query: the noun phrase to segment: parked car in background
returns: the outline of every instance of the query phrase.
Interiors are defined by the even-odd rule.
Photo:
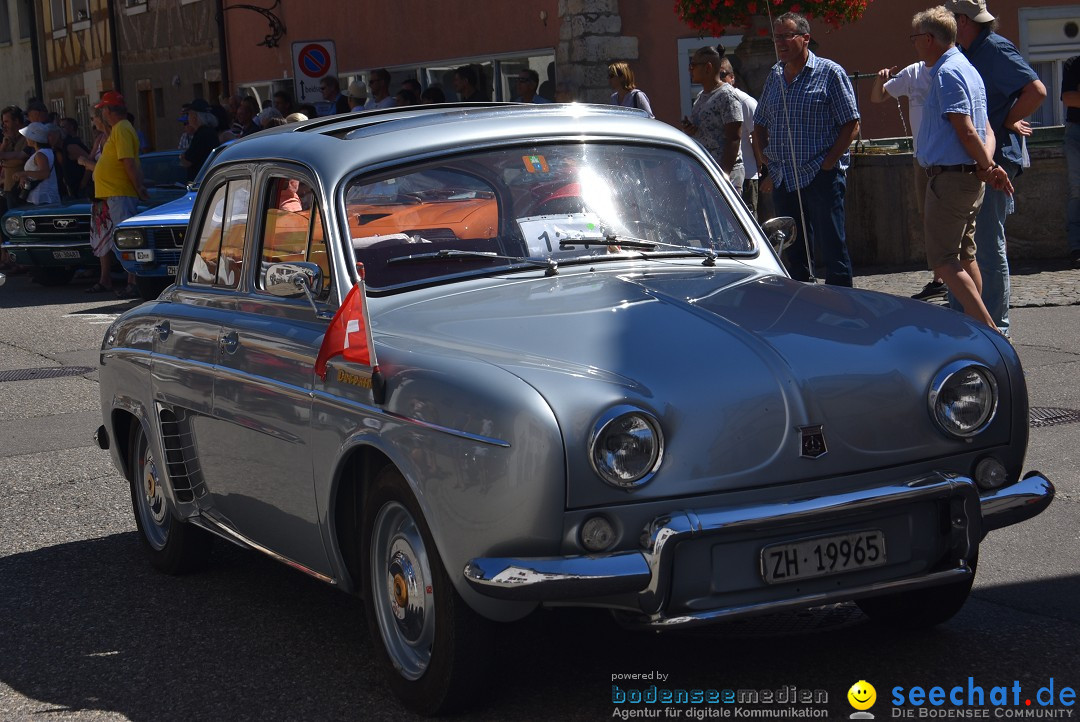
[[[98,268],[98,262],[90,247],[91,205],[90,200],[69,200],[62,203],[36,206],[24,205],[5,213],[0,221],[5,240],[5,249],[11,253],[14,261],[26,267],[36,282],[49,286],[66,285],[79,267]],[[150,200],[140,202],[138,207],[144,210],[174,199],[185,192],[186,169],[179,166],[179,151],[159,151],[140,155],[140,161]]]
[[[997,331],[948,309],[883,294],[793,281],[716,163],[688,136],[633,109],[612,106],[448,104],[340,115],[265,131],[223,150],[199,188],[173,287],[115,320],[103,337],[99,369],[103,422],[95,437],[128,481],[139,535],[153,566],[173,574],[203,566],[212,539],[227,539],[364,598],[368,627],[390,685],[404,704],[429,714],[466,706],[486,696],[496,624],[522,618],[543,605],[606,607],[626,626],[663,632],[745,615],[853,600],[875,621],[904,628],[932,627],[958,612],[970,592],[984,535],[1040,514],[1055,494],[1050,480],[1023,467],[1028,435],[1027,391],[1017,353]]]

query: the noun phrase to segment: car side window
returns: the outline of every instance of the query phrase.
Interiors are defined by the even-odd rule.
[[[287,262],[309,262],[318,265],[323,274],[323,288],[320,298],[329,297],[331,286],[330,266],[323,220],[315,195],[307,184],[296,178],[274,176],[269,179],[262,211],[262,228],[259,247],[260,265],[258,287],[264,289],[266,272],[271,264]]]
[[[239,284],[243,262],[244,243],[246,232],[250,183],[249,179],[238,179],[222,184],[214,193],[209,204],[199,236],[190,274],[191,283],[208,284],[235,289]]]

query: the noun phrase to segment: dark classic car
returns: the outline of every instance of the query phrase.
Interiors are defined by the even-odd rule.
[[[959,610],[970,592],[984,535],[1040,514],[1054,496],[1051,482],[1023,466],[1028,434],[1027,392],[1017,353],[996,331],[948,309],[877,293],[795,282],[720,171],[695,141],[639,111],[606,105],[433,105],[331,117],[260,133],[223,151],[200,187],[173,287],[115,320],[103,338],[100,359],[103,424],[96,437],[129,482],[136,521],[152,564],[170,574],[201,567],[213,538],[256,550],[364,599],[370,628],[392,688],[404,703],[427,714],[462,707],[483,696],[494,628],[545,605],[607,607],[626,625],[659,632],[740,616],[852,600],[880,623],[910,628],[939,625]]]
[[[11,254],[15,262],[28,267],[33,279],[40,284],[49,286],[66,285],[79,267],[98,268],[98,262],[90,247],[91,202],[87,200],[69,200],[57,204],[20,206],[4,214],[0,222],[5,240],[4,246]],[[140,155],[140,162],[150,200],[138,204],[141,211],[177,198],[185,192],[186,169],[179,166],[179,151],[160,151]]]
[[[228,141],[211,152],[195,179],[188,186],[186,195],[134,216],[118,224],[115,239],[121,264],[127,272],[135,275],[137,288],[143,300],[153,300],[174,280],[191,212],[200,184],[219,153],[233,141]]]

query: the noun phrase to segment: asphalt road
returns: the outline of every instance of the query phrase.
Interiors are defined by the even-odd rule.
[[[126,485],[90,437],[100,420],[96,370],[79,376],[0,382],[0,720],[195,719],[263,720],[409,719],[380,678],[359,601],[254,553],[218,545],[208,572],[173,578],[152,572],[139,548]],[[667,680],[616,681],[622,690],[656,684],[674,689],[824,690],[829,702],[815,707],[829,718],[845,718],[853,711],[844,697],[851,684],[866,679],[878,689],[877,719],[888,718],[893,687],[970,685],[1021,687],[1020,705],[1053,679],[1055,694],[1080,682],[1080,423],[1033,429],[1026,468],[1041,470],[1057,484],[1058,497],[1049,510],[1032,522],[996,532],[983,544],[974,595],[954,621],[930,633],[896,633],[873,626],[851,605],[727,624],[700,631],[658,635],[622,631],[599,611],[544,611],[498,635],[499,675],[468,720],[612,719],[612,676],[661,672]],[[82,294],[83,285],[44,290],[17,276],[0,289],[0,371],[96,365],[96,348],[110,318],[134,303]],[[1014,338],[1026,367],[1032,407],[1080,408],[1080,308],[1060,307],[1014,309]],[[691,718],[689,706],[660,710],[661,718]],[[706,705],[699,709],[737,716],[736,706]],[[1035,703],[1033,710],[1080,716],[1073,706],[1044,710]]]

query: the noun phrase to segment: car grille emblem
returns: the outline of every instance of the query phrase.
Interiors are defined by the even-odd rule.
[[[66,229],[70,226],[76,223],[76,219],[66,218],[58,218],[53,220],[54,227],[61,230]]]
[[[815,426],[809,426],[799,427],[801,439],[801,457],[806,458],[815,459],[827,454],[827,447],[821,424]]]

